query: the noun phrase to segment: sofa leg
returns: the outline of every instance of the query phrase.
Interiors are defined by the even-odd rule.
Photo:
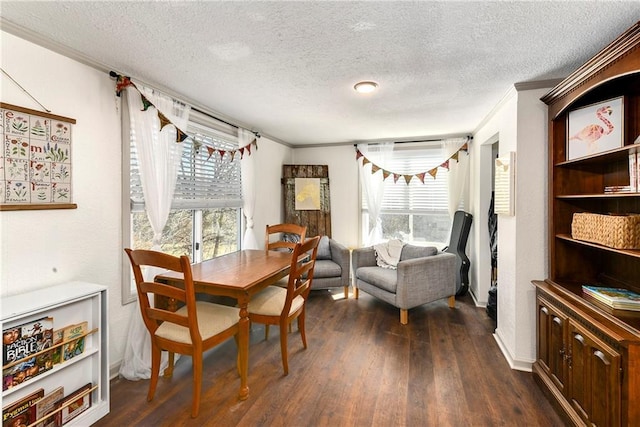
[[[448,304],[449,308],[455,308],[455,296],[451,295],[453,296],[448,297]]]
[[[400,323],[404,325],[408,324],[408,310],[406,309],[400,309]]]
[[[356,287],[354,287],[354,298],[357,299],[359,298],[359,289]]]
[[[344,288],[344,299],[348,299],[349,293],[349,288],[350,287],[346,286]]]

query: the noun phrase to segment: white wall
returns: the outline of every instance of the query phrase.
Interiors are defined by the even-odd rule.
[[[328,165],[329,175],[332,230],[332,237],[347,247],[357,247],[359,243],[359,184],[358,163],[355,156],[355,148],[351,145],[316,148],[294,148],[294,164]]]
[[[549,90],[541,89],[517,91],[513,87],[474,135],[474,146],[472,152],[472,191],[471,199],[475,225],[471,252],[472,278],[472,291],[479,304],[486,304],[490,282],[490,264],[487,223],[491,186],[491,144],[499,140],[499,156],[505,156],[512,151],[516,153],[515,216],[498,215],[498,322],[495,336],[511,366],[518,369],[528,370],[535,359],[535,292],[530,280],[544,278],[547,274],[547,240],[546,236],[547,198],[547,147],[546,106],[538,99]]]

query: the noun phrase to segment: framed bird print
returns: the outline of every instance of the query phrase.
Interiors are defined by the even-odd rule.
[[[572,160],[588,156],[596,155],[611,150],[622,147],[624,131],[623,129],[624,97],[619,97],[568,112],[567,135],[567,160]]]

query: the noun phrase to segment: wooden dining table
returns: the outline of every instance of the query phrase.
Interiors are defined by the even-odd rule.
[[[196,292],[229,297],[236,299],[240,310],[239,314],[238,361],[241,380],[239,399],[246,400],[249,394],[248,379],[249,343],[249,329],[250,325],[247,307],[252,295],[268,286],[273,284],[288,274],[291,262],[291,253],[287,252],[256,250],[240,250],[192,265],[192,275]],[[165,272],[156,276],[156,281],[179,287],[184,287],[182,273],[170,272]],[[155,305],[172,308],[174,302],[156,298]],[[169,372],[167,376],[171,374],[174,361],[170,360]]]

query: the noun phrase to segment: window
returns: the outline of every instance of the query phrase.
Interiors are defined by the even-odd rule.
[[[448,195],[446,169],[438,168],[435,179],[430,175],[426,175],[423,184],[417,177],[413,177],[408,185],[402,176],[396,184],[391,176],[384,181],[384,193],[381,211],[383,239],[400,239],[405,242],[421,245],[432,245],[443,247],[448,243],[451,221],[448,210]],[[420,147],[395,144],[392,158],[383,166],[386,170],[403,174],[415,174],[429,170],[443,162],[440,143]],[[366,196],[362,188],[362,235],[366,237],[373,226],[368,213]]]
[[[223,161],[217,151],[210,155],[207,147],[228,151],[238,148],[236,137],[231,134],[232,128],[223,126],[201,113],[192,110],[186,132],[190,136],[183,141],[184,148],[171,210],[162,235],[161,251],[178,256],[187,254],[194,263],[240,249],[241,225],[241,169],[239,156],[232,161],[226,155]],[[145,211],[145,205],[138,166],[135,144],[128,144],[126,165],[129,170],[128,195],[128,215],[129,229],[124,241],[134,248],[147,249],[152,248],[153,232]],[[135,284],[129,273],[123,293],[123,302],[135,301]]]

